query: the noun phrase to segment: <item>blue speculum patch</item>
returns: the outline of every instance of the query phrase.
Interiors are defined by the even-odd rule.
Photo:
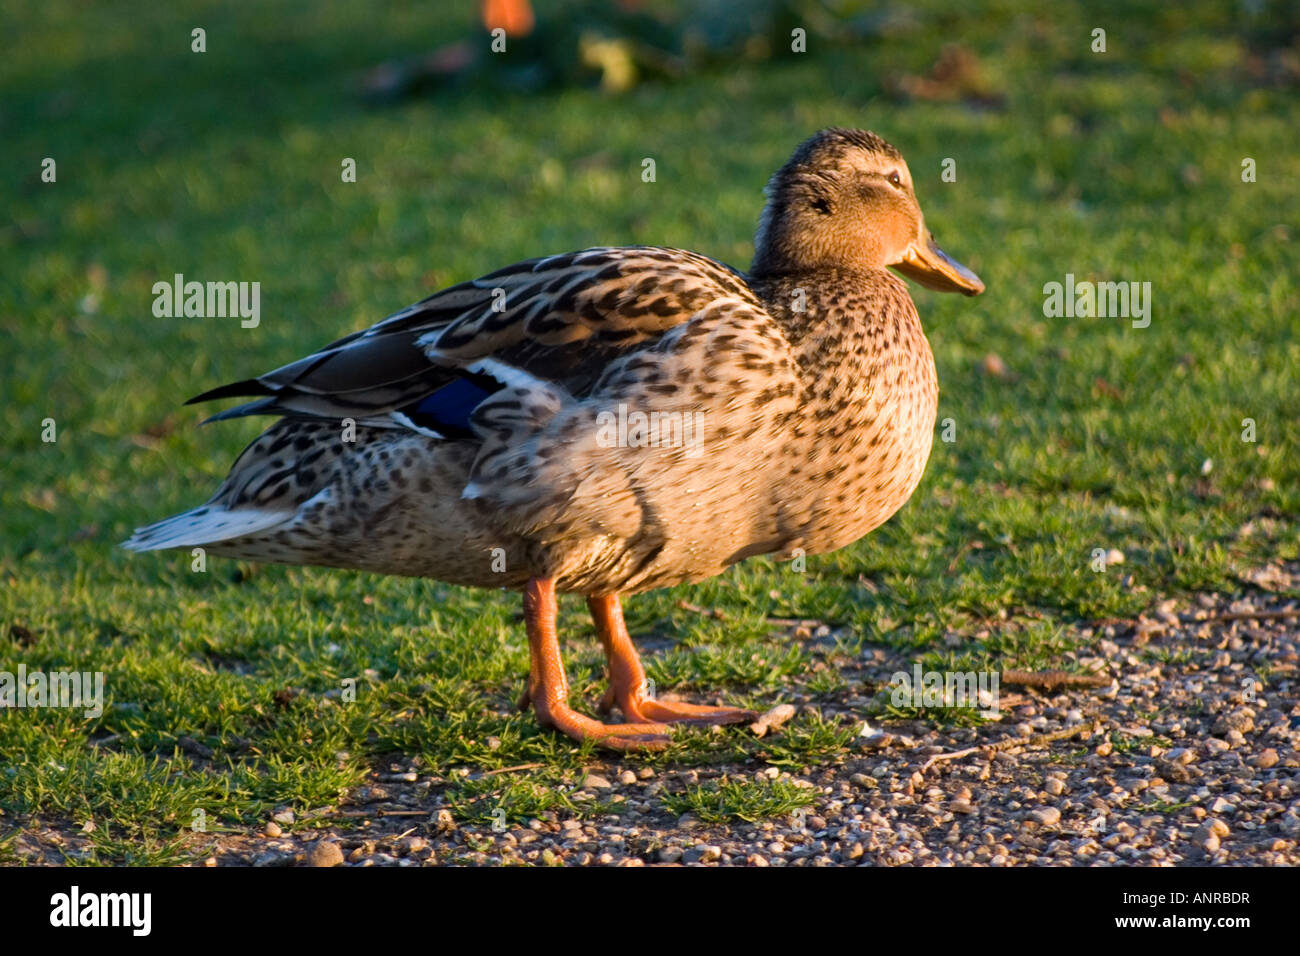
[[[470,433],[470,418],[475,408],[493,392],[467,379],[459,378],[443,386],[417,402],[404,407],[400,410],[417,425],[434,430],[448,437],[467,437]]]

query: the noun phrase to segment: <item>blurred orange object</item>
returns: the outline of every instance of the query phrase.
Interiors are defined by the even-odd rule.
[[[527,36],[536,24],[529,0],[482,0],[482,16],[485,27],[490,31],[497,28],[503,28],[508,36]]]

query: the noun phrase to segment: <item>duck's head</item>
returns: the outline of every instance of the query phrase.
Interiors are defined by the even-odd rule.
[[[829,128],[806,140],[768,183],[766,204],[756,239],[756,254],[751,272],[756,276],[797,273],[830,268],[857,270],[891,267],[931,289],[977,295],[985,289],[977,275],[945,254],[933,241],[914,193],[910,171],[898,150],[870,131]]]

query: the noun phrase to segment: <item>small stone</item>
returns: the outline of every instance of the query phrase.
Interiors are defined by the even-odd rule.
[[[1040,807],[1030,812],[1029,818],[1040,825],[1047,826],[1051,826],[1056,824],[1060,821],[1061,814],[1060,810],[1054,807]]]
[[[682,863],[704,863],[717,861],[721,856],[721,848],[713,845],[699,845],[686,850],[682,856]]]
[[[292,824],[296,821],[294,811],[290,809],[286,809],[273,815],[272,820],[277,823],[282,824]]]
[[[1125,560],[1125,556],[1123,552],[1118,549],[1112,548],[1107,551],[1105,559],[1106,566],[1123,564]]]
[[[766,858],[757,853],[753,853],[748,856],[746,861],[748,865],[758,867],[766,867],[769,865]]]
[[[1113,743],[1109,740],[1105,740],[1094,749],[1097,756],[1104,757],[1109,756],[1113,751]]]
[[[1209,811],[1216,814],[1229,813],[1234,812],[1236,808],[1234,804],[1222,797],[1217,797],[1209,807]]]
[[[660,849],[658,855],[659,861],[665,863],[675,863],[681,860],[683,855],[681,847],[667,846]]]
[[[1051,796],[1059,796],[1064,792],[1065,788],[1064,782],[1057,778],[1048,778],[1044,784],[1044,788]]]
[[[1212,726],[1212,734],[1225,734],[1234,729],[1243,734],[1248,733],[1254,729],[1253,715],[1247,708],[1241,708],[1219,716]]]
[[[795,715],[796,711],[795,706],[788,704],[779,704],[766,712],[750,725],[750,729],[756,736],[761,737],[765,736],[769,730],[776,730]]]
[[[1279,756],[1275,749],[1270,747],[1262,750],[1247,761],[1252,766],[1262,769],[1266,769],[1274,767],[1279,761]]]
[[[589,774],[585,777],[582,785],[584,789],[609,789],[613,786],[608,779],[602,776],[595,774]]]
[[[280,837],[283,832],[282,828],[276,822],[272,821],[266,824],[263,829],[263,833],[268,837]]]
[[[963,799],[955,799],[949,803],[949,807],[954,813],[967,814],[972,814],[976,812],[976,807],[967,800]]]
[[[1169,762],[1176,765],[1187,765],[1195,761],[1196,757],[1195,753],[1190,749],[1181,747],[1172,749],[1165,755],[1165,759]]]
[[[637,783],[637,778],[636,774],[629,770],[624,770],[619,776],[619,783],[623,785],[629,785]]]
[[[1226,823],[1219,819],[1212,819],[1205,824],[1214,833],[1220,837],[1225,837],[1229,835],[1230,829]]]
[[[327,840],[321,840],[314,843],[307,849],[305,861],[306,865],[313,867],[332,867],[342,865],[344,861],[343,854],[337,843]]]
[[[1202,847],[1206,852],[1211,854],[1217,852],[1220,847],[1220,838],[1210,827],[1202,827],[1197,833],[1194,839],[1196,843]]]
[[[436,831],[445,832],[453,830],[456,828],[455,820],[450,810],[444,808],[439,810],[436,815],[434,822]]]

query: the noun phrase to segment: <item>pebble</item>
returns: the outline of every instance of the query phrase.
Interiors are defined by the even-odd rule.
[[[1039,824],[1045,826],[1051,826],[1057,824],[1061,817],[1061,813],[1058,808],[1050,807],[1041,807],[1031,811],[1029,815],[1030,819]]]
[[[344,861],[344,857],[340,848],[336,842],[329,840],[320,840],[310,845],[306,852],[305,859],[306,866],[317,867],[332,867],[342,865]]]
[[[584,778],[583,785],[583,789],[610,789],[612,785],[608,779],[602,776],[595,774],[589,774]]]
[[[295,820],[294,810],[288,809],[276,813],[272,816],[272,821],[279,824],[293,824]]]
[[[1262,750],[1247,760],[1250,765],[1262,769],[1266,769],[1271,768],[1277,765],[1279,761],[1279,756],[1275,748],[1269,747]]]
[[[771,708],[750,725],[750,729],[757,737],[764,737],[769,731],[778,729],[785,723],[795,716],[796,711],[795,707],[789,704],[781,704]]]
[[[1241,708],[1219,716],[1212,726],[1211,732],[1215,734],[1225,734],[1231,730],[1235,730],[1241,733],[1248,733],[1254,729],[1254,722],[1252,713],[1246,708]]]

